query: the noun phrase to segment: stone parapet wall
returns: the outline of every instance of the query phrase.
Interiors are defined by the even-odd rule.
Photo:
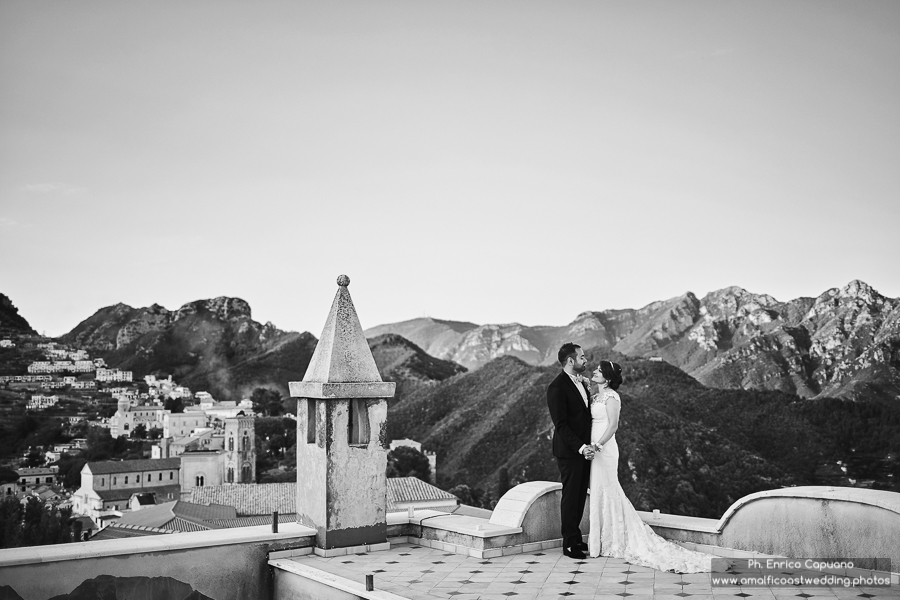
[[[0,583],[10,586],[23,600],[44,600],[69,594],[80,587],[79,595],[87,597],[108,597],[113,590],[127,588],[138,590],[144,588],[146,597],[184,598],[195,591],[214,600],[243,600],[247,598],[270,598],[272,593],[271,577],[267,565],[268,555],[273,552],[312,547],[316,532],[295,524],[282,525],[280,533],[271,533],[271,526],[264,526],[217,530],[0,550]]]

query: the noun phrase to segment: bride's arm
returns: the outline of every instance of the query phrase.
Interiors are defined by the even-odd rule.
[[[620,411],[620,398],[616,395],[610,395],[607,400],[606,405],[606,409],[609,422],[606,429],[603,434],[595,443],[601,445],[606,444],[613,436],[618,428],[618,424]]]

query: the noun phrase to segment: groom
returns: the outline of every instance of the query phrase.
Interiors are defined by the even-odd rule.
[[[564,369],[547,388],[547,402],[554,429],[552,449],[557,461],[562,483],[561,512],[561,528],[564,556],[582,560],[588,547],[584,542],[580,528],[589,484],[590,468],[594,453],[590,445],[591,419],[589,408],[589,389],[580,380],[580,374],[586,369],[586,360],[582,348],[574,343],[566,343],[559,350],[558,359]]]

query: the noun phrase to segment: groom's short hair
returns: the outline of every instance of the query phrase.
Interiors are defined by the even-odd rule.
[[[582,346],[569,342],[562,345],[558,353],[558,359],[561,365],[565,366],[566,362],[569,357],[573,357],[573,360],[577,353],[577,349]]]

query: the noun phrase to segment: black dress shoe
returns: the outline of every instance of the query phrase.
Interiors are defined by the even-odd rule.
[[[585,559],[586,557],[583,551],[576,547],[569,547],[563,549],[563,554],[569,558],[578,559]]]
[[[584,542],[579,542],[575,544],[574,543],[573,548],[586,552],[590,548],[587,546],[589,545]]]

